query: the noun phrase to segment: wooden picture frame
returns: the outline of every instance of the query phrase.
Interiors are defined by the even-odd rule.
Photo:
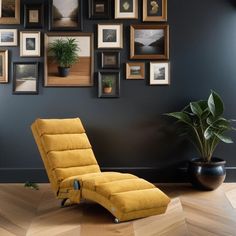
[[[51,32],[46,34],[45,33],[44,59],[45,63],[44,68],[45,75],[44,76],[44,86],[49,87],[78,87],[93,86],[94,61],[94,38],[93,33],[69,32]],[[57,65],[50,54],[49,56],[48,50],[49,44],[58,39],[66,39],[68,38],[75,38],[77,42],[80,49],[79,54],[79,61],[70,68],[70,74],[66,77],[62,77],[58,76]]]
[[[145,63],[143,62],[130,62],[126,63],[126,79],[129,80],[141,80],[145,78]]]
[[[39,31],[21,31],[20,34],[20,56],[23,57],[40,57],[41,55],[41,32]]]
[[[18,33],[17,29],[0,29],[0,46],[17,46],[18,44]]]
[[[150,62],[150,85],[169,85],[170,83],[170,63],[168,62],[162,61],[164,62]]]
[[[119,69],[120,67],[120,52],[118,51],[103,51],[105,52],[101,52],[101,68],[104,69]]]
[[[29,95],[33,95],[38,94],[39,84],[39,63],[37,62],[13,62],[13,94],[20,95],[20,94]]]
[[[8,83],[8,50],[0,50],[0,83]]]
[[[164,60],[169,59],[169,27],[170,26],[162,24],[164,25],[131,25],[130,28],[130,58],[133,59],[160,59]]]
[[[5,0],[0,0],[0,24],[20,24],[20,0],[14,0],[13,0],[9,2]],[[14,1],[14,3],[12,2]]]
[[[44,4],[25,4],[24,7],[24,28],[33,29],[39,28],[43,28],[44,24]]]
[[[115,19],[138,19],[138,0],[115,0]]]
[[[111,0],[89,0],[89,18],[92,19],[110,19],[111,15]]]
[[[68,0],[64,1],[60,0],[49,0],[49,30],[52,31],[82,31],[83,25],[82,20],[83,22],[83,15],[82,0]]]
[[[143,21],[146,22],[146,21],[151,22],[160,22],[167,21],[167,0],[143,0]]]

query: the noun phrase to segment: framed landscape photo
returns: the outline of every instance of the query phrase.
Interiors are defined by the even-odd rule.
[[[13,65],[13,94],[38,94],[38,83],[39,77],[38,72],[39,66],[37,62],[14,62]]]
[[[25,4],[24,7],[24,27],[27,28],[42,28],[44,24],[44,5],[42,4]]]
[[[138,0],[115,0],[115,19],[138,19]]]
[[[123,48],[123,24],[98,24],[98,48],[119,48],[119,49]]]
[[[126,63],[126,79],[134,79],[132,80],[139,79],[144,79],[145,77],[145,63],[133,62],[128,62],[130,63]]]
[[[41,32],[39,31],[24,31],[20,32],[20,56],[23,57],[40,57],[41,55]]]
[[[101,68],[104,69],[119,69],[120,67],[120,52],[116,51],[103,51],[105,52],[101,52]]]
[[[167,21],[167,0],[143,0],[143,21],[149,21],[153,22],[160,21]]]
[[[0,29],[0,46],[17,46],[17,40],[18,42],[17,38],[18,40],[17,30],[15,29]]]
[[[170,83],[170,66],[169,62],[151,62],[150,65],[150,85],[169,85]]]
[[[110,1],[112,0],[89,0],[89,18],[92,19],[109,19],[111,14],[111,6]]]
[[[83,20],[82,13],[83,13],[82,8],[82,0],[49,0],[49,30],[56,31],[81,31],[82,29],[82,18]]]
[[[20,24],[20,0],[0,0],[0,24]]]
[[[0,83],[8,83],[8,50],[0,50]]]
[[[169,59],[169,26],[167,25],[131,25],[130,28],[130,58],[133,59]]]

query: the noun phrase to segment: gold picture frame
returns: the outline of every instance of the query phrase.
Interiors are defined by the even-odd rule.
[[[8,83],[8,50],[0,50],[0,83]]]
[[[138,0],[115,0],[115,19],[138,19]]]
[[[20,24],[20,0],[0,0],[0,24]]]
[[[126,79],[129,80],[141,80],[145,78],[145,63],[143,62],[130,62],[126,63]]]

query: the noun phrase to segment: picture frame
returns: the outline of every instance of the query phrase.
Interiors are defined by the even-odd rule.
[[[22,94],[27,95],[33,95],[38,94],[39,84],[39,63],[37,62],[13,62],[13,94],[18,95]]]
[[[108,23],[104,24],[98,24],[97,28],[98,46],[99,50],[101,48],[114,48],[119,49],[123,48],[123,24],[118,23],[114,24],[116,23],[111,24]]]
[[[24,28],[33,29],[39,28],[43,28],[44,24],[44,4],[25,4],[24,7]]]
[[[160,22],[167,21],[167,0],[143,0],[143,21],[146,22]]]
[[[150,85],[169,85],[170,83],[170,63],[168,62],[163,61],[161,62],[150,62]]]
[[[101,52],[101,68],[104,69],[119,69],[120,67],[120,52],[118,51],[103,51],[105,52]]]
[[[0,46],[17,46],[18,44],[18,33],[17,29],[0,29]]]
[[[71,32],[50,32],[45,34],[44,43],[45,41],[44,50],[44,87],[84,87],[93,86],[94,68],[94,37],[93,33]],[[75,39],[80,49],[79,54],[79,60],[70,69],[70,74],[66,77],[60,77],[57,68],[58,66],[53,59],[52,55],[48,51],[49,45],[53,42],[58,39],[67,39],[69,38]]]
[[[98,97],[101,98],[119,98],[120,94],[120,72],[116,71],[104,71],[98,73]]]
[[[126,79],[129,80],[141,80],[145,78],[145,63],[143,62],[130,62],[126,63]]]
[[[115,0],[115,19],[138,19],[138,0]]]
[[[169,59],[169,26],[165,24],[161,24],[163,25],[131,25],[130,28],[130,58],[133,59],[160,59],[165,60]]]
[[[8,83],[8,50],[0,50],[0,83]]]
[[[20,24],[20,0],[0,0],[0,24]]]
[[[111,0],[89,0],[89,18],[92,19],[110,19],[111,15]]]
[[[41,32],[39,31],[21,31],[20,34],[20,56],[23,57],[40,57],[41,55]]]
[[[49,0],[49,31],[82,31],[83,25],[83,15],[82,0]]]

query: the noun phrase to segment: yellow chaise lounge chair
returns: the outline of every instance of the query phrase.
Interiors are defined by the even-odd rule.
[[[68,198],[71,203],[78,203],[83,199],[91,200],[103,206],[115,216],[115,223],[164,213],[170,200],[166,195],[152,184],[145,180],[131,174],[120,173],[116,172],[101,172],[82,124],[79,118],[73,119],[38,119],[32,124],[31,128],[45,167],[51,185],[58,199],[62,199],[62,206]]]

